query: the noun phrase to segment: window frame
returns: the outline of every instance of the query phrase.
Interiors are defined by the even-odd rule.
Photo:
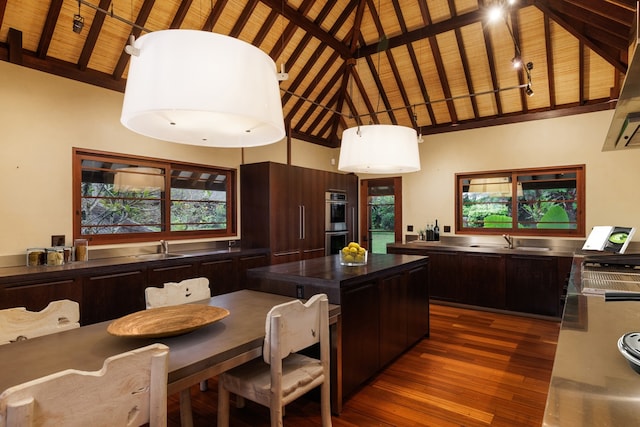
[[[74,147],[72,163],[73,235],[74,239],[87,239],[93,244],[112,244],[145,242],[163,240],[215,238],[237,237],[237,173],[236,169],[156,158],[101,151],[78,148]],[[88,159],[94,159],[102,161],[113,161],[131,163],[141,166],[160,168],[165,170],[165,188],[169,189],[161,199],[161,217],[164,230],[156,232],[111,234],[82,234],[81,214],[82,210],[82,161]],[[227,205],[225,229],[179,231],[171,231],[171,192],[171,173],[173,169],[187,170],[197,172],[205,172],[211,174],[226,175],[226,201]]]
[[[585,202],[586,196],[586,165],[575,165],[535,168],[457,173],[455,175],[455,228],[456,234],[483,235],[496,235],[508,233],[512,235],[525,236],[568,237],[584,237],[586,226]],[[513,185],[517,180],[518,176],[527,175],[545,175],[563,173],[575,173],[576,179],[576,228],[572,229],[518,228],[518,215],[513,215],[511,228],[479,228],[463,227],[463,186],[464,180],[480,178],[495,178],[510,175],[512,185],[511,204],[512,212],[518,212],[517,185]]]

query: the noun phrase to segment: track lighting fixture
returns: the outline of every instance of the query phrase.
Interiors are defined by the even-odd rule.
[[[84,26],[84,19],[81,15],[81,9],[80,11],[81,5],[80,0],[78,2],[78,13],[74,15],[72,28],[73,32],[80,34]]]
[[[520,57],[516,55],[516,56],[513,57],[512,61],[511,61],[514,68],[515,69],[520,69],[522,66],[522,61]]]
[[[526,86],[525,93],[529,96],[533,96],[534,94],[534,93],[531,87],[531,83],[528,83]]]
[[[129,44],[126,45],[124,49],[127,54],[134,56],[139,56],[140,52],[140,49],[135,47],[135,37],[132,33],[129,37]]]

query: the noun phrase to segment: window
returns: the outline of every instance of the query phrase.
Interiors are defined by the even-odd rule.
[[[235,170],[155,159],[74,149],[74,238],[82,237],[90,239],[94,243],[116,243],[157,240],[170,237],[185,238],[195,238],[232,236],[236,233]]]
[[[585,236],[585,217],[584,212],[585,200],[585,166],[581,165],[551,168],[456,174],[456,233],[489,234],[506,233],[524,235],[568,236]]]

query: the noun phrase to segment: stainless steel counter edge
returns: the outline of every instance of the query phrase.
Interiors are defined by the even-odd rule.
[[[130,266],[137,264],[177,263],[181,261],[196,261],[200,258],[208,257],[223,258],[228,255],[239,256],[248,256],[265,254],[269,253],[268,249],[244,249],[236,247],[225,249],[200,250],[192,251],[179,251],[180,256],[173,258],[161,258],[157,259],[128,255],[124,256],[98,259],[81,262],[77,261],[58,266],[24,266],[6,267],[0,268],[0,284],[10,283],[18,277],[21,281],[26,281],[36,279],[40,277],[58,276],[73,273],[77,273],[99,267],[107,267]]]
[[[550,427],[619,426],[638,425],[638,403],[640,399],[640,375],[633,370],[617,348],[617,340],[626,333],[640,330],[640,303],[633,301],[606,302],[602,296],[581,294],[581,256],[576,256],[573,263],[569,286],[551,376],[543,422],[543,426]]]
[[[412,242],[404,244],[390,244],[386,247],[396,248],[400,248],[404,251],[415,251],[417,255],[420,251],[433,250],[457,252],[484,253],[497,254],[539,256],[566,257],[574,257],[575,250],[557,250],[551,249],[547,250],[533,249],[533,247],[525,248],[517,248],[511,249],[496,245],[460,246],[447,244],[436,242],[429,242],[421,241],[419,242]]]

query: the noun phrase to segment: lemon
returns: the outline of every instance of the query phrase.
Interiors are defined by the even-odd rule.
[[[348,245],[349,248],[354,248],[359,249],[360,247],[360,245],[358,243],[354,242],[350,242]]]

